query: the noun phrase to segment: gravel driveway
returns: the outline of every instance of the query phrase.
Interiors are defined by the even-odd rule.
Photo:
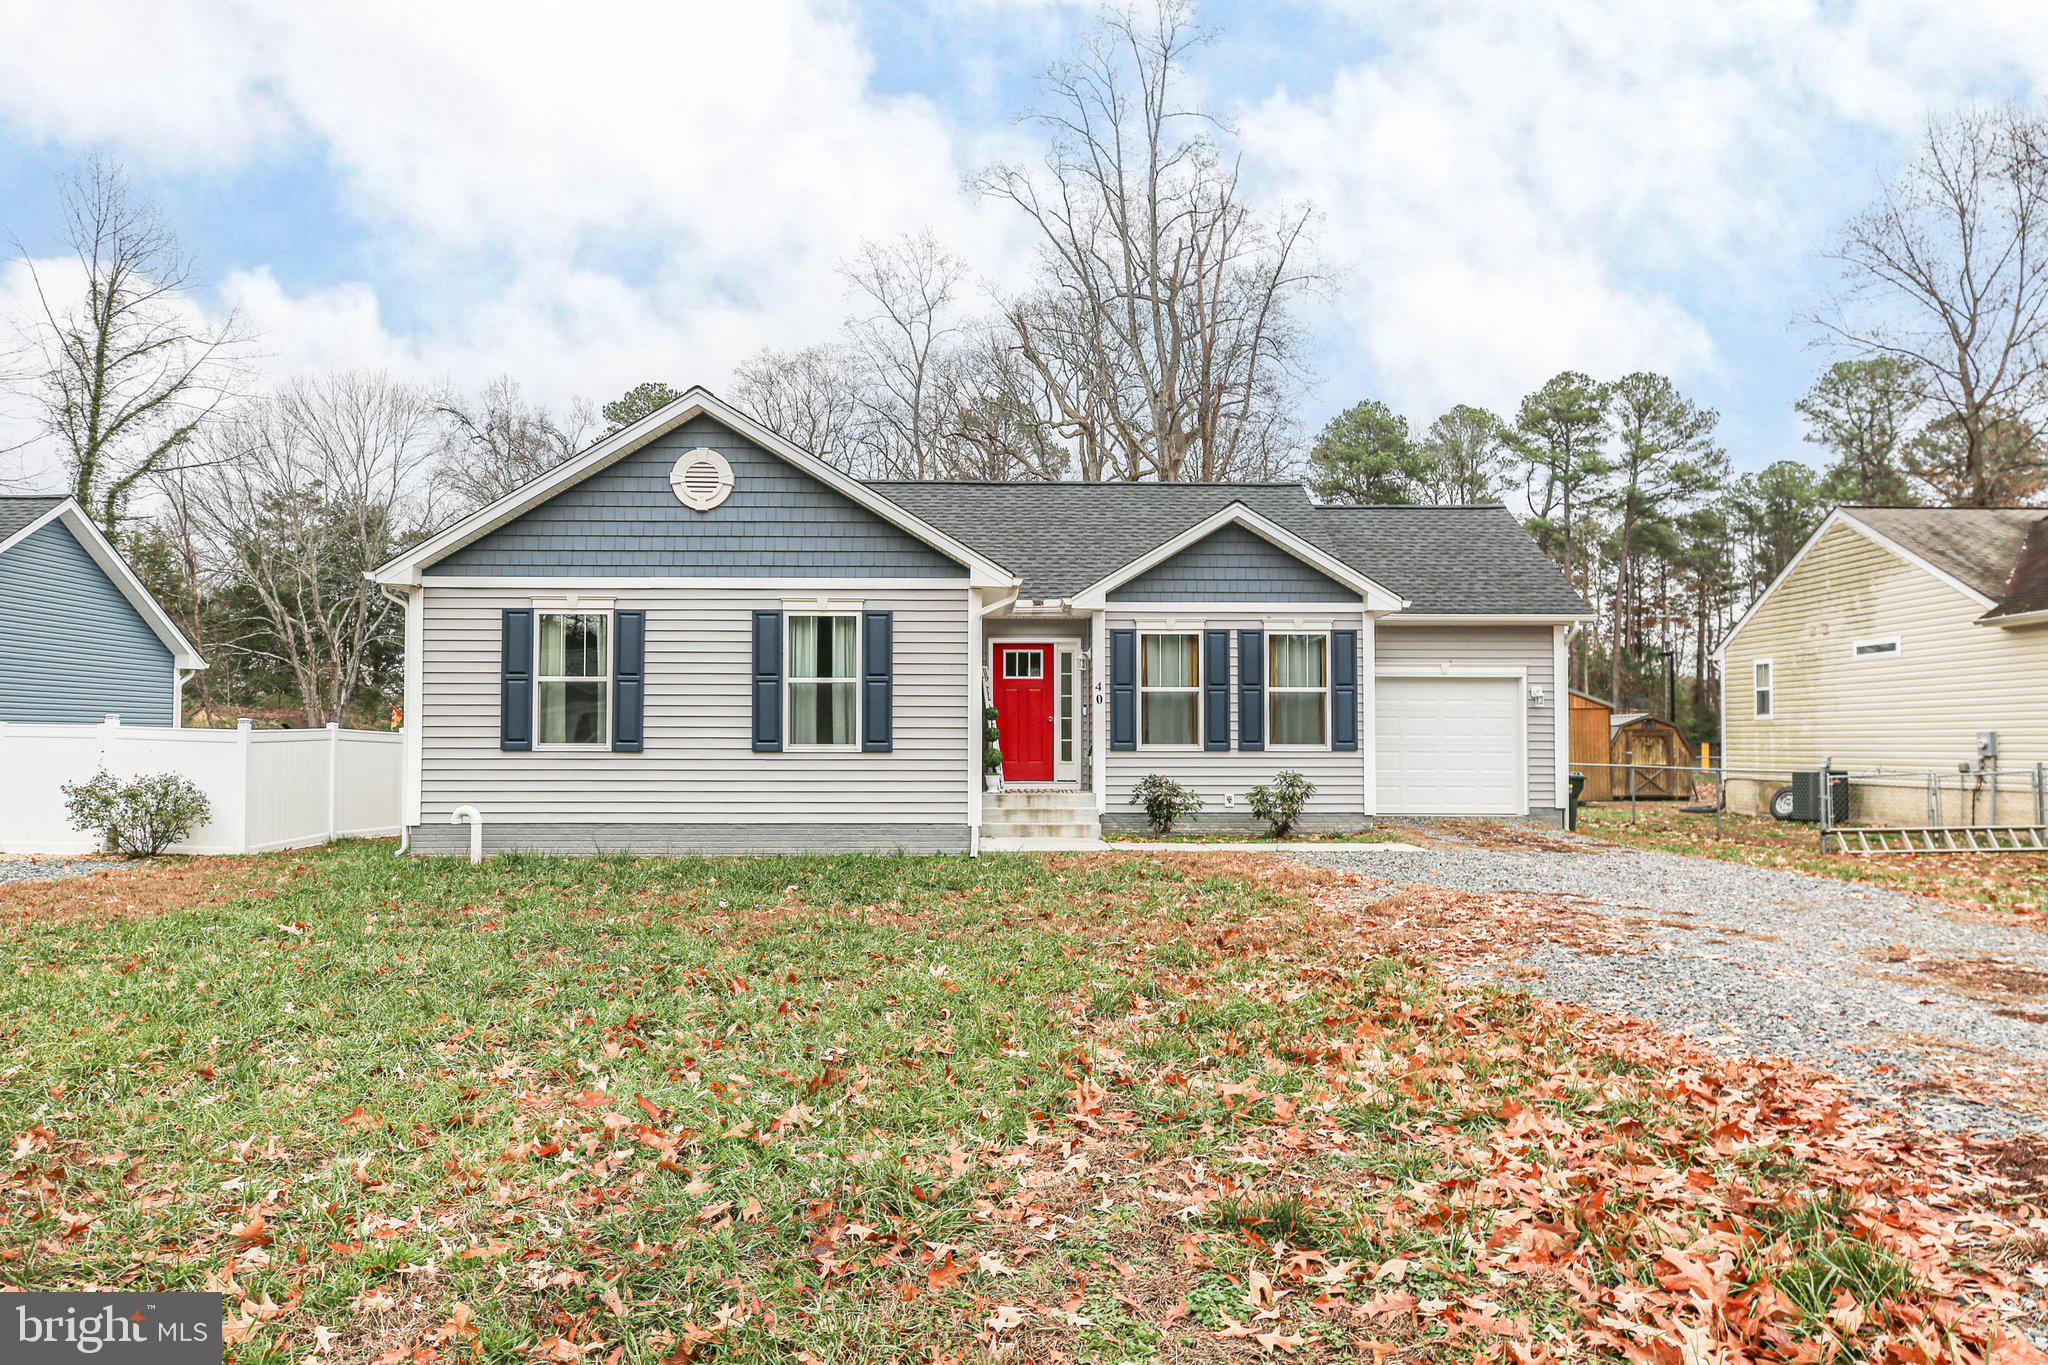
[[[1616,920],[1626,947],[1616,952],[1542,941],[1512,964],[1473,964],[1467,972],[1515,974],[1529,991],[1661,1022],[1727,1054],[1787,1056],[1833,1071],[1872,1097],[1905,1103],[1936,1126],[2005,1134],[2048,1131],[2048,931],[1891,891],[1722,861],[1588,844],[1586,852],[1461,847],[1402,852],[1363,847],[1293,855],[1307,862],[1370,874],[1395,883],[1543,896]]]
[[[0,885],[19,882],[37,881],[84,875],[103,870],[133,866],[131,862],[50,857],[40,858],[0,858]]]

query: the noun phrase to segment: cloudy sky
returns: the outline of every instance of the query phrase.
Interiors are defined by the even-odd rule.
[[[929,227],[995,284],[1016,268],[1024,241],[1014,220],[962,187],[973,169],[1030,149],[1015,121],[1045,63],[1077,48],[1093,7],[1038,0],[839,4],[768,0],[547,5],[369,0],[339,6],[270,0],[13,0],[0,19],[0,225],[37,256],[58,249],[55,182],[81,152],[110,149],[160,204],[205,268],[207,306],[238,308],[256,328],[271,372],[363,363],[468,386],[508,372],[545,400],[607,399],[642,378],[723,385],[735,362],[761,345],[799,346],[828,336],[848,306],[836,265],[865,240]],[[1311,427],[1360,397],[1384,398],[1419,424],[1456,401],[1505,408],[1557,369],[1662,369],[1723,414],[1725,443],[1742,469],[1800,452],[1791,403],[1824,361],[1794,319],[1831,281],[1821,248],[1899,160],[1924,114],[1968,98],[2042,98],[2048,86],[2048,33],[2035,0],[1716,0],[1689,6],[1665,0],[1210,0],[1202,17],[1220,32],[1194,73],[1210,104],[1237,128],[1258,196],[1318,206],[1320,248],[1339,285],[1313,315],[1319,377],[1302,418]],[[19,265],[0,267],[0,308],[22,296]]]

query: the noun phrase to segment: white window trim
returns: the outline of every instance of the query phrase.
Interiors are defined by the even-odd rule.
[[[1001,665],[998,677],[1006,681],[1046,681],[1052,676],[1045,672],[1047,646],[1036,644],[1020,644],[1006,641],[998,643],[997,650]],[[1009,672],[1011,658],[1030,658],[1040,666],[1040,672],[1033,674],[1018,674]]]
[[[1202,737],[1206,732],[1203,632],[1200,628],[1183,629],[1141,629],[1138,634],[1136,669],[1136,706],[1137,750],[1147,752],[1204,752]],[[1197,739],[1187,744],[1156,744],[1146,742],[1145,697],[1148,692],[1177,693],[1192,691],[1196,701],[1194,732]],[[1154,637],[1189,637],[1195,641],[1195,679],[1192,688],[1173,686],[1146,686],[1144,679],[1145,640]]]
[[[1775,720],[1775,685],[1776,681],[1775,662],[1773,658],[1766,657],[1752,660],[1752,678],[1750,687],[1754,720],[1762,722]],[[1757,681],[1757,671],[1760,667],[1769,669],[1769,683],[1760,687]],[[1769,700],[1769,707],[1761,709],[1754,706],[1758,692],[1766,694]]]
[[[1332,743],[1331,682],[1331,647],[1329,629],[1296,629],[1269,630],[1266,635],[1264,670],[1266,698],[1264,724],[1267,750],[1283,752],[1328,752]],[[1273,682],[1273,641],[1284,637],[1321,638],[1324,642],[1324,682],[1320,688],[1280,687]],[[1323,742],[1310,744],[1281,744],[1273,741],[1273,698],[1278,695],[1295,695],[1319,691],[1322,698],[1322,718]]]
[[[782,703],[785,751],[828,753],[860,752],[863,726],[861,689],[862,675],[863,625],[859,608],[814,605],[787,609],[784,616]],[[839,744],[799,743],[793,740],[793,685],[799,682],[843,683],[851,681],[856,698],[853,707],[854,733],[850,742]],[[850,617],[855,623],[853,655],[855,670],[850,678],[797,677],[793,671],[792,632],[796,619]]]
[[[553,601],[544,604],[536,602],[534,608],[532,737],[534,750],[541,752],[598,752],[610,750],[614,734],[614,688],[615,618],[610,600],[602,604]],[[604,736],[598,741],[587,743],[544,743],[541,739],[541,716],[544,685],[549,682],[585,682],[600,681],[604,684],[605,710]],[[545,619],[550,616],[600,616],[604,618],[603,673],[595,677],[543,674],[541,667],[541,639]]]
[[[1903,650],[1902,637],[1895,635],[1874,637],[1853,641],[1850,648],[1850,658],[1852,662],[1863,662],[1881,659],[1894,659],[1902,656]],[[1890,645],[1890,648],[1869,654],[1862,653],[1866,646]]]
[[[1083,751],[1082,722],[1084,693],[1077,641],[1055,642],[1053,682],[1054,702],[1054,761],[1056,782],[1077,780],[1079,760]],[[1067,701],[1072,710],[1067,717],[1066,743],[1069,747],[1069,758],[1060,758],[1061,732],[1061,691],[1060,668],[1063,663],[1067,667],[1069,691]]]

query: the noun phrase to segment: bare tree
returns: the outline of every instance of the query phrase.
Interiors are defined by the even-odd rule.
[[[355,371],[292,381],[221,428],[210,440],[215,457],[199,477],[200,495],[192,503],[226,575],[254,603],[231,646],[289,673],[310,726],[344,718],[380,647],[388,650],[396,624],[396,609],[364,575],[431,520],[426,475],[438,445],[437,404],[430,393],[374,372]]]
[[[123,171],[109,159],[95,158],[80,165],[62,194],[66,236],[82,282],[81,295],[71,296],[17,239],[14,246],[29,273],[35,293],[34,314],[22,325],[41,430],[60,450],[73,493],[106,532],[117,533],[134,496],[149,479],[179,465],[204,423],[237,394],[246,374],[245,335],[234,316],[209,321],[191,301],[195,268],[153,206],[135,196]]]
[[[473,399],[451,392],[440,397],[435,408],[445,427],[435,480],[451,501],[445,512],[460,515],[489,504],[576,454],[586,443],[597,419],[586,402],[578,402],[559,418],[540,405],[527,403],[516,380],[500,375]]]
[[[1184,61],[1206,38],[1186,0],[1161,0],[1156,9],[1107,12],[1081,61],[1057,64],[1044,76],[1045,106],[1027,117],[1051,138],[1043,168],[995,165],[977,177],[982,192],[1020,208],[1038,233],[1037,285],[1005,310],[1018,347],[1054,401],[1062,436],[1080,448],[1083,477],[1225,480],[1267,475],[1292,460],[1293,435],[1286,416],[1304,375],[1304,337],[1293,310],[1319,281],[1305,254],[1310,211],[1295,209],[1270,221],[1253,212],[1240,195],[1238,159],[1219,144],[1229,130],[1181,96]]]
[[[1915,160],[1887,187],[1877,203],[1847,224],[1831,254],[1842,266],[1843,287],[1832,309],[1811,319],[1826,336],[1862,354],[1894,357],[1918,366],[1943,414],[1952,418],[1961,473],[1955,492],[1969,505],[1994,506],[2039,477],[2038,440],[2013,438],[2013,431],[2038,432],[2048,397],[2048,159],[2048,132],[2041,119],[2014,106],[1964,111],[1928,121]]]
[[[878,472],[866,429],[867,403],[863,392],[864,366],[845,343],[827,342],[792,352],[766,348],[745,359],[734,371],[734,401],[770,429],[814,455],[857,475],[867,476]]]
[[[889,244],[867,243],[843,269],[862,309],[847,323],[851,344],[868,378],[861,398],[880,475],[921,480],[937,476],[942,468],[947,417],[940,375],[954,352],[963,323],[958,313],[967,268],[927,232]]]
[[[942,367],[939,376],[947,422],[942,456],[946,477],[972,481],[1057,480],[1067,476],[1075,455],[1062,431],[1056,403],[1037,370],[1023,356],[1006,327],[999,321],[978,325]]]

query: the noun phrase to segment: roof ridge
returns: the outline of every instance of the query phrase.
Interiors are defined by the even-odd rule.
[[[1458,512],[1490,510],[1507,511],[1506,504],[1499,502],[1453,504],[1370,503],[1366,504],[1315,504],[1315,511],[1373,510],[1434,511]]]
[[[868,485],[978,487],[1168,488],[1179,487],[1220,488],[1303,488],[1303,484],[1297,481],[1172,481],[1080,480],[1034,480],[908,479],[890,478],[862,480]]]

